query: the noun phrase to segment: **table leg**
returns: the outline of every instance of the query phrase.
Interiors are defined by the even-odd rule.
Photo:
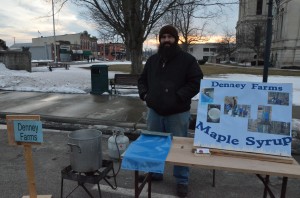
[[[269,183],[269,175],[266,175],[265,180],[264,186],[265,185],[264,191],[263,198],[267,198],[268,192],[266,186],[267,185],[268,187]]]
[[[215,187],[215,169],[213,169],[213,182],[212,187]]]
[[[61,194],[60,198],[63,198],[63,180],[64,180],[62,176],[61,181]]]
[[[284,198],[285,198],[287,184],[288,178],[287,177],[283,177],[282,181],[281,196],[279,197]]]
[[[150,173],[149,172],[147,176],[149,177],[147,178],[148,184],[148,198],[151,198],[151,193],[152,179],[152,174]]]
[[[152,174],[150,173],[146,174],[144,181],[139,185],[139,171],[136,170],[135,173],[135,198],[138,198],[144,187],[147,182],[148,182],[148,198],[151,198],[151,182]]]
[[[138,198],[139,196],[139,190],[138,179],[139,175],[138,171],[135,171],[135,177],[134,181],[135,191],[135,198]]]
[[[268,194],[269,194],[271,198],[275,198],[274,194],[273,193],[269,187],[269,175],[265,175],[267,176],[264,178],[259,174],[256,174],[258,178],[262,181],[265,187],[264,189],[264,193],[263,197],[266,198]]]

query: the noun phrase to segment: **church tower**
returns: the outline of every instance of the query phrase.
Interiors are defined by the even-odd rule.
[[[267,18],[267,5],[266,0],[239,0],[239,15],[237,24],[236,28],[236,32],[237,52],[238,56],[237,58],[239,62],[244,62],[257,61],[263,60],[264,55],[265,41],[266,28]]]
[[[294,66],[300,67],[300,0],[273,0],[273,12],[272,39],[270,59],[271,65],[278,68]],[[237,58],[238,62],[244,62],[257,61],[258,64],[264,57],[264,52],[266,36],[266,30],[268,3],[269,0],[239,0],[239,16],[236,28]]]
[[[275,8],[273,10],[273,38],[272,43],[270,60],[273,65],[280,68],[283,67],[297,66],[300,67],[300,6],[300,0],[277,0],[278,5],[274,3]]]

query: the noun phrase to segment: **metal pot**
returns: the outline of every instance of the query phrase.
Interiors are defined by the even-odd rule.
[[[80,129],[82,130],[77,130],[70,133],[68,136],[69,139],[68,144],[71,148],[70,159],[71,166],[74,171],[81,172],[92,172],[97,170],[102,167],[102,147],[101,142],[102,132],[97,130],[89,129]]]

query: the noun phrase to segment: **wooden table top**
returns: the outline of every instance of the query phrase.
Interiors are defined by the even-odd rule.
[[[166,162],[167,163],[186,166],[196,166],[200,168],[231,171],[236,172],[250,173],[274,176],[282,176],[292,178],[300,178],[300,166],[295,159],[291,157],[292,163],[281,163],[268,161],[264,161],[256,159],[252,159],[242,158],[235,156],[228,156],[210,155],[202,156],[196,155],[192,152],[194,139],[193,138],[177,137],[173,137],[172,146],[168,155]]]

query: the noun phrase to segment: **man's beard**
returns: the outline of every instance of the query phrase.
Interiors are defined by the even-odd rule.
[[[170,59],[177,54],[179,47],[177,43],[174,43],[172,44],[168,42],[164,42],[166,43],[160,43],[158,50],[158,55],[159,53],[160,57],[166,60],[169,60]]]

